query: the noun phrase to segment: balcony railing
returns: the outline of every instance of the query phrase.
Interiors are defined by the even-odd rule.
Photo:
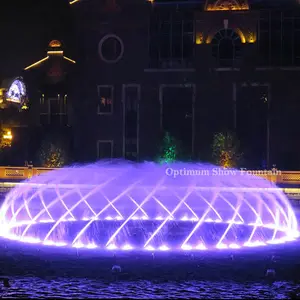
[[[51,168],[33,167],[30,166],[26,167],[16,167],[2,166],[0,169],[0,180],[4,181],[9,180],[25,180],[30,178],[55,169]],[[277,184],[296,185],[300,185],[300,171],[283,171],[279,172],[274,172],[271,174],[264,175],[266,174],[258,175],[258,176],[262,177]],[[255,171],[252,173],[257,174]]]

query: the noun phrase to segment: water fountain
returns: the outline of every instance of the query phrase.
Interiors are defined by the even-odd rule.
[[[288,200],[281,190],[267,180],[235,170],[223,170],[211,165],[195,163],[174,163],[170,165],[162,165],[149,162],[137,164],[118,160],[110,162],[100,162],[96,164],[59,169],[40,175],[20,184],[8,194],[0,210],[0,235],[7,239],[44,246],[70,247],[110,251],[164,251],[200,251],[214,249],[235,249],[285,243],[298,237],[297,220]]]

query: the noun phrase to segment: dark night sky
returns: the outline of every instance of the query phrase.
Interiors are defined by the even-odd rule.
[[[48,44],[51,39],[58,39],[62,41],[65,46],[66,54],[72,57],[72,27],[71,8],[68,3],[68,0],[19,0],[15,1],[9,0],[1,0],[1,9],[0,28],[1,36],[0,59],[0,81],[8,77],[18,75],[23,68],[40,59],[45,57]]]

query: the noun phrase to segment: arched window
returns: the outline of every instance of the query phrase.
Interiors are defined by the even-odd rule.
[[[213,56],[217,59],[220,65],[225,66],[232,66],[234,61],[235,60],[240,58],[241,56],[241,44],[242,46],[241,40],[239,36],[234,30],[230,29],[223,29],[217,33],[213,38],[211,43],[212,45],[212,52]]]

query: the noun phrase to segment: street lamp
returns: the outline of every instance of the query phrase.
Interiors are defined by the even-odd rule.
[[[7,130],[9,131],[5,131],[7,132],[3,134],[3,139],[6,140],[12,140],[13,138],[12,134],[10,130]]]

